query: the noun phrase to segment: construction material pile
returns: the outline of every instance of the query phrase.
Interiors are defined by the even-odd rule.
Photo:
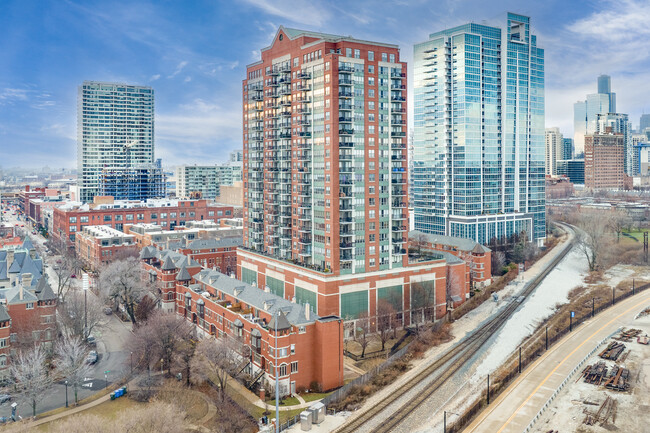
[[[606,349],[602,351],[599,355],[600,358],[608,360],[617,361],[619,357],[625,349],[625,345],[621,343],[611,342]]]
[[[606,379],[607,375],[608,368],[604,362],[601,361],[592,365],[588,365],[583,372],[584,382],[596,385],[600,385],[602,381]]]
[[[593,413],[585,409],[584,412],[586,416],[582,423],[589,425],[594,425],[598,423],[602,426],[611,418],[613,423],[615,423],[616,415],[616,411],[617,401],[607,395],[605,400],[600,406],[597,412]]]
[[[622,331],[620,335],[613,338],[620,341],[629,342],[631,341],[643,332],[642,330],[638,329],[629,329],[631,330],[626,330]]]
[[[626,391],[630,388],[629,379],[629,370],[618,366],[614,366],[611,371],[610,377],[604,384],[605,388],[611,389],[615,391]]]

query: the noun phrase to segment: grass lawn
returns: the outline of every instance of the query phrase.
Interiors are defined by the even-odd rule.
[[[231,387],[227,387],[226,391],[229,397],[253,417],[254,419],[259,420],[266,411],[262,408],[258,407],[251,403],[243,396]],[[294,409],[296,410],[284,411],[280,411],[280,423],[286,422],[289,419],[294,417],[305,409]],[[269,415],[269,419],[275,418],[275,411],[274,406],[268,406]]]
[[[331,393],[310,393],[312,392],[308,393],[301,394],[301,397],[307,402],[309,402],[319,400],[329,395]]]
[[[280,400],[280,405],[281,407],[286,406],[290,406],[299,405],[300,403],[298,399],[294,397],[287,397],[284,399]],[[269,400],[266,402],[268,405],[275,406],[275,399],[271,399],[273,400]]]
[[[643,241],[643,235],[644,231],[648,231],[649,230],[645,230],[641,231],[625,231],[623,232],[632,237],[633,237],[639,241]],[[628,236],[625,236],[621,235],[621,238],[624,238]]]
[[[145,403],[139,403],[126,397],[122,397],[112,401],[110,400],[88,409],[81,412],[77,415],[84,415],[91,414],[107,418],[108,420],[112,420],[116,418],[117,414],[124,410],[128,410]],[[52,421],[54,422],[44,424],[37,427],[36,431],[47,432],[51,424],[59,422],[57,421]],[[66,416],[63,420],[67,419]]]

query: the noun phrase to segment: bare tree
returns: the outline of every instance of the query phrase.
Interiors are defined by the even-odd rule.
[[[216,339],[212,337],[207,337],[199,341],[196,348],[194,357],[191,361],[191,366],[193,373],[192,382],[197,383],[203,383],[211,381],[218,385],[221,400],[225,400],[227,383],[230,378],[236,378],[240,373],[241,357],[239,354],[241,351],[241,343],[231,337],[225,336],[226,337]]]
[[[365,357],[365,352],[370,342],[371,326],[370,318],[367,312],[362,312],[356,321],[355,340],[362,348],[361,358]]]
[[[600,255],[608,243],[607,223],[599,214],[592,212],[584,212],[580,214],[577,224],[578,229],[576,235],[578,246],[587,259],[590,271],[594,271],[599,267]]]
[[[217,404],[217,414],[214,427],[211,431],[218,433],[245,432],[253,432],[258,430],[255,422],[249,414],[238,405],[233,402],[229,399],[225,399]]]
[[[607,219],[607,223],[611,230],[615,232],[617,236],[617,242],[619,242],[621,234],[625,228],[629,228],[632,223],[631,219],[625,211],[621,210],[614,210],[609,214]]]
[[[462,293],[462,280],[458,273],[452,267],[448,266],[447,268],[446,289],[446,295],[445,299],[447,304],[449,305],[449,302],[452,301],[452,296]],[[464,273],[464,265],[462,270]]]
[[[78,404],[78,392],[79,388],[83,383],[85,378],[89,377],[92,370],[90,365],[86,362],[88,353],[86,346],[78,336],[71,337],[65,336],[55,345],[56,361],[56,366],[59,374],[66,379],[73,389],[74,393],[75,404]]]
[[[153,314],[157,307],[157,303],[153,295],[149,294],[145,294],[137,305],[135,312],[136,320],[140,323],[146,322],[147,319]]]
[[[59,299],[63,302],[68,292],[73,285],[75,280],[72,276],[77,274],[81,267],[82,263],[77,257],[74,250],[70,249],[66,243],[57,239],[51,239],[45,245],[53,251],[59,252],[60,256],[54,260],[54,263],[50,263],[52,271],[55,276],[56,284],[53,288]]]
[[[136,325],[137,321],[135,313],[137,305],[146,293],[150,292],[150,286],[142,268],[138,260],[132,257],[124,260],[116,260],[107,265],[100,273],[100,288],[104,296],[116,303],[123,305],[132,323]]]
[[[155,360],[162,359],[164,369],[171,373],[171,366],[184,341],[193,339],[195,334],[195,329],[193,325],[187,322],[184,318],[173,313],[165,313],[159,310],[134,332],[138,336],[138,340],[143,341],[144,347],[150,347]]]
[[[426,247],[427,243],[427,236],[425,233],[418,231],[413,231],[409,237],[410,244],[414,247],[415,252],[420,256],[422,252],[422,249]]]
[[[388,301],[384,299],[379,299],[377,305],[377,329],[378,333],[382,346],[381,350],[383,351],[385,348],[385,343],[389,340],[391,335],[390,331],[392,327],[392,319],[394,318],[395,310],[392,304]]]
[[[176,355],[179,363],[183,366],[185,370],[186,380],[186,385],[189,386],[191,379],[192,364],[191,362],[194,357],[197,345],[197,341],[193,338],[180,341],[178,349]]]
[[[427,317],[431,317],[431,320],[435,320],[435,314],[431,314],[435,311],[435,302],[436,304],[435,295],[435,283],[431,281],[426,282],[417,282],[411,283],[411,304],[412,318],[415,312],[419,310],[424,321]],[[413,320],[417,328],[418,324],[418,320]]]
[[[46,397],[52,385],[52,380],[47,371],[46,362],[47,356],[44,348],[40,345],[36,345],[30,349],[21,351],[12,359],[11,368],[11,374],[16,388],[21,395],[32,407],[33,416],[36,417],[36,410],[38,403]]]
[[[82,338],[90,334],[100,326],[104,317],[103,306],[99,299],[91,292],[84,295],[83,291],[78,290],[74,290],[69,293],[65,302],[58,304],[59,313],[58,320],[64,334],[68,336],[78,336]]]
[[[504,266],[506,265],[506,256],[505,252],[501,251],[493,251],[491,255],[491,259],[492,261],[491,266],[493,275],[500,275]]]

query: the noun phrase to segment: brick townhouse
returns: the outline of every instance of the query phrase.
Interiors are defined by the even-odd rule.
[[[203,269],[192,259],[171,251],[158,251],[152,247],[147,247],[140,253],[144,268],[158,280],[165,310],[177,312],[196,325],[203,336],[232,337],[243,346],[242,367],[252,378],[246,385],[253,390],[263,380],[272,385],[276,382],[274,365],[279,365],[280,383],[283,394],[292,393],[301,388],[309,388],[314,381],[324,389],[331,389],[343,385],[343,322],[338,316],[321,317],[314,313],[311,307],[286,300],[279,296],[213,270]],[[278,333],[276,337],[273,316],[281,313],[278,317]],[[278,360],[275,356],[275,341],[277,337]]]
[[[57,298],[43,274],[43,261],[37,254],[30,240],[27,237],[21,246],[10,246],[0,249],[0,379],[7,377],[10,356],[16,345],[38,343],[45,344],[49,349],[56,335],[55,314]]]
[[[97,271],[104,265],[109,263],[115,259],[124,258],[131,256],[137,256],[139,250],[137,246],[134,242],[134,237],[107,226],[100,225],[96,226],[89,226],[83,227],[83,230],[77,233],[75,251],[78,257],[84,264],[88,268],[93,271]]]

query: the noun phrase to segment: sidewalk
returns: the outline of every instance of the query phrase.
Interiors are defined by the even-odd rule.
[[[275,406],[267,404],[264,402],[256,395],[243,386],[242,384],[235,380],[230,379],[228,382],[228,386],[235,390],[238,394],[242,396],[250,403],[260,408],[265,409],[274,410]],[[308,408],[319,400],[307,402],[300,396],[296,394],[295,397],[301,402],[299,405],[281,406],[279,411],[292,411],[292,410]]]

